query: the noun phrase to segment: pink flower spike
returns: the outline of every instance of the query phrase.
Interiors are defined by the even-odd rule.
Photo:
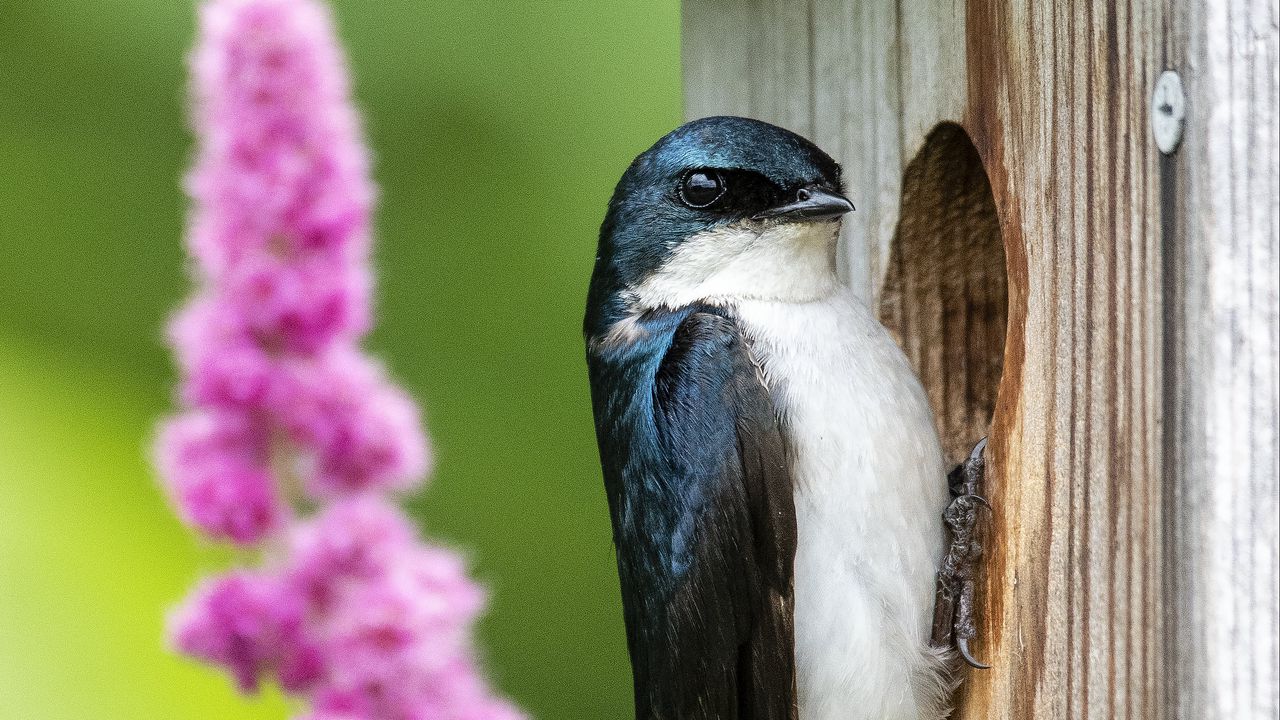
[[[244,545],[256,543],[280,525],[285,514],[270,474],[260,466],[262,452],[255,444],[252,430],[245,419],[230,413],[194,412],[173,418],[162,429],[156,445],[157,463],[165,480],[169,495],[183,520],[214,538]]]
[[[422,483],[432,461],[418,406],[359,345],[371,325],[370,213],[374,192],[357,114],[351,106],[346,68],[326,5],[318,0],[202,0],[199,41],[192,58],[193,121],[200,145],[187,185],[192,202],[187,240],[199,288],[170,324],[169,335],[181,371],[180,412],[161,425],[154,456],[165,490],[181,519],[215,540],[257,547],[264,569],[235,572],[203,582],[170,617],[169,638],[176,650],[226,669],[245,693],[270,680],[311,706],[301,720],[519,720],[520,714],[495,696],[475,663],[472,627],[486,600],[457,554],[422,542],[414,525],[390,497]]]
[[[407,591],[419,599],[419,623],[445,633],[452,627],[469,627],[486,605],[486,593],[469,578],[464,562],[456,553],[437,547],[418,547],[413,554],[401,563],[400,568],[408,587]]]
[[[417,539],[416,530],[400,509],[389,503],[373,497],[357,497],[333,505],[314,518],[294,526],[289,539],[285,573],[289,581],[310,600],[314,612],[327,612],[338,585],[355,581],[372,581],[383,575],[415,546]]]
[[[269,254],[260,252],[247,255],[229,271],[225,290],[231,310],[260,344],[281,352],[311,354],[321,351],[336,340],[357,337],[368,329],[369,319],[368,297],[370,283],[367,270],[361,265],[338,263],[317,259],[289,262]]]
[[[289,407],[283,409],[290,439],[303,450],[309,493],[320,500],[371,490],[405,491],[419,485],[429,466],[428,450],[417,407],[409,396],[387,381],[380,366],[364,356],[342,350],[328,353],[320,363],[295,368],[295,384]]]
[[[350,103],[345,61],[336,43],[327,7],[308,0],[218,0],[201,6],[202,40],[192,58],[196,128],[203,140],[198,161],[187,185],[196,202],[190,248],[207,274],[217,278],[251,252],[265,251],[291,256],[321,252],[359,260],[367,250],[369,214],[374,194],[358,121]]]
[[[175,647],[186,654],[226,667],[234,676],[242,692],[255,692],[264,676],[276,671],[282,686],[291,691],[304,690],[316,681],[323,670],[318,652],[304,635],[303,620],[304,607],[299,598],[290,594],[284,585],[269,577],[241,572],[205,581],[170,617],[169,638]]]

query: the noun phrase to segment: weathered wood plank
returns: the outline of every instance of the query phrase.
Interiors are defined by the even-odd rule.
[[[810,9],[808,0],[793,3],[786,0],[708,0],[686,3],[682,25],[682,56],[684,67],[690,68],[685,81],[685,115],[690,119],[712,115],[732,114],[766,120],[806,136],[812,136],[812,59],[810,39]]]
[[[803,0],[755,0],[756,17],[752,26],[756,33],[748,47],[752,116],[764,118],[807,137],[813,136],[813,81],[812,20],[810,3]]]
[[[956,465],[968,455],[976,440],[988,434],[1001,376],[1008,316],[1005,250],[991,188],[977,151],[960,125],[946,122],[929,134],[924,146],[908,165],[903,180],[901,216],[895,233],[879,308],[880,318],[898,340],[923,378],[948,458]]]
[[[684,74],[684,111],[687,119],[719,115],[750,116],[752,92],[748,49],[755,33],[751,26],[756,14],[749,11],[752,4],[736,0],[699,0],[685,3],[682,8],[681,49]]]
[[[901,97],[899,93],[899,64],[897,43],[898,3],[893,0],[850,2],[843,0],[813,0],[814,103],[813,140],[842,163],[848,193],[858,210],[844,219],[841,242],[841,270],[856,294],[868,303],[873,302],[883,279],[898,213],[903,163],[899,140],[901,133]]]
[[[1167,553],[1178,560],[1168,575],[1170,674],[1167,703],[1172,717],[1214,720],[1280,718],[1280,544],[1277,451],[1277,354],[1280,210],[1277,192],[1278,19],[1274,1],[1228,0],[1176,7],[1170,64],[1180,69],[1188,94],[1188,120],[1183,147],[1165,164],[1165,212],[1172,235],[1166,285],[1169,305],[1167,371],[1169,377],[1166,449]]]
[[[987,583],[990,672],[970,674],[959,718],[1123,718],[1156,716],[1161,689],[1163,607],[1158,601],[1161,561],[1161,279],[1157,160],[1146,123],[1148,89],[1159,60],[1154,41],[1158,18],[1147,5],[1103,2],[1053,3],[970,0],[967,15],[969,92],[965,120],[990,174],[1010,262],[1010,324],[1004,381],[992,433],[990,490],[998,505]]]
[[[967,677],[957,718],[1275,718],[1280,710],[1277,460],[1277,142],[1277,9],[1265,0],[1144,0],[1043,3],[1032,0],[934,0],[921,4],[811,0],[806,34],[792,23],[791,48],[763,44],[774,57],[812,55],[812,85],[760,70],[758,53],[731,82],[745,82],[746,114],[805,130],[792,112],[810,91],[812,135],[843,163],[860,208],[846,232],[847,269],[865,298],[874,296],[878,276],[888,277],[881,309],[922,373],[950,446],[982,426],[990,397],[980,377],[982,349],[1000,340],[974,313],[982,298],[935,266],[945,264],[972,280],[978,223],[959,209],[979,207],[959,176],[949,195],[944,174],[903,186],[896,173],[930,157],[924,138],[941,121],[958,121],[981,153],[1005,249],[1008,279],[1007,336],[989,454],[989,493],[997,505],[985,585],[985,643],[977,649],[996,667]],[[1149,138],[1148,103],[1154,77],[1167,65],[1179,66],[1190,93],[1186,141],[1174,159],[1160,157]],[[701,15],[691,23],[760,33],[761,3],[716,3],[723,15]],[[689,94],[702,96],[718,77],[715,49],[685,59]],[[912,187],[933,188],[927,203],[911,200]]]
[[[895,42],[899,56],[900,114],[901,127],[899,141],[904,161],[912,158],[924,144],[926,137],[940,121],[961,121],[965,111],[968,88],[966,54],[966,4],[961,0],[916,0],[899,3],[901,16]]]

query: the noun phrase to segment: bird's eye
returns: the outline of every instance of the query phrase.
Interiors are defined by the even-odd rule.
[[[697,209],[705,208],[713,204],[723,196],[726,188],[723,179],[720,174],[713,171],[692,171],[685,174],[679,189],[680,199],[686,206]]]

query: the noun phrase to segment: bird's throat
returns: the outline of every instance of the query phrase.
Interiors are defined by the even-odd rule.
[[[700,233],[689,238],[679,245],[659,268],[628,290],[636,310],[683,307],[695,303],[731,306],[742,300],[769,300],[787,302],[812,302],[832,295],[841,287],[836,273],[835,252],[840,222],[770,222],[744,221]]]

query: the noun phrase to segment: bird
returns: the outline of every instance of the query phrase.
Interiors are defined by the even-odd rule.
[[[944,455],[925,391],[897,343],[836,271],[837,240],[843,216],[854,209],[843,188],[841,166],[812,142],[785,129],[754,119],[724,116],[693,120],[670,132],[633,160],[615,187],[602,224],[584,320],[587,364],[596,433],[615,546],[637,720],[935,720],[946,716],[955,673],[955,651],[931,642],[937,571],[948,551],[942,515],[952,501]]]

